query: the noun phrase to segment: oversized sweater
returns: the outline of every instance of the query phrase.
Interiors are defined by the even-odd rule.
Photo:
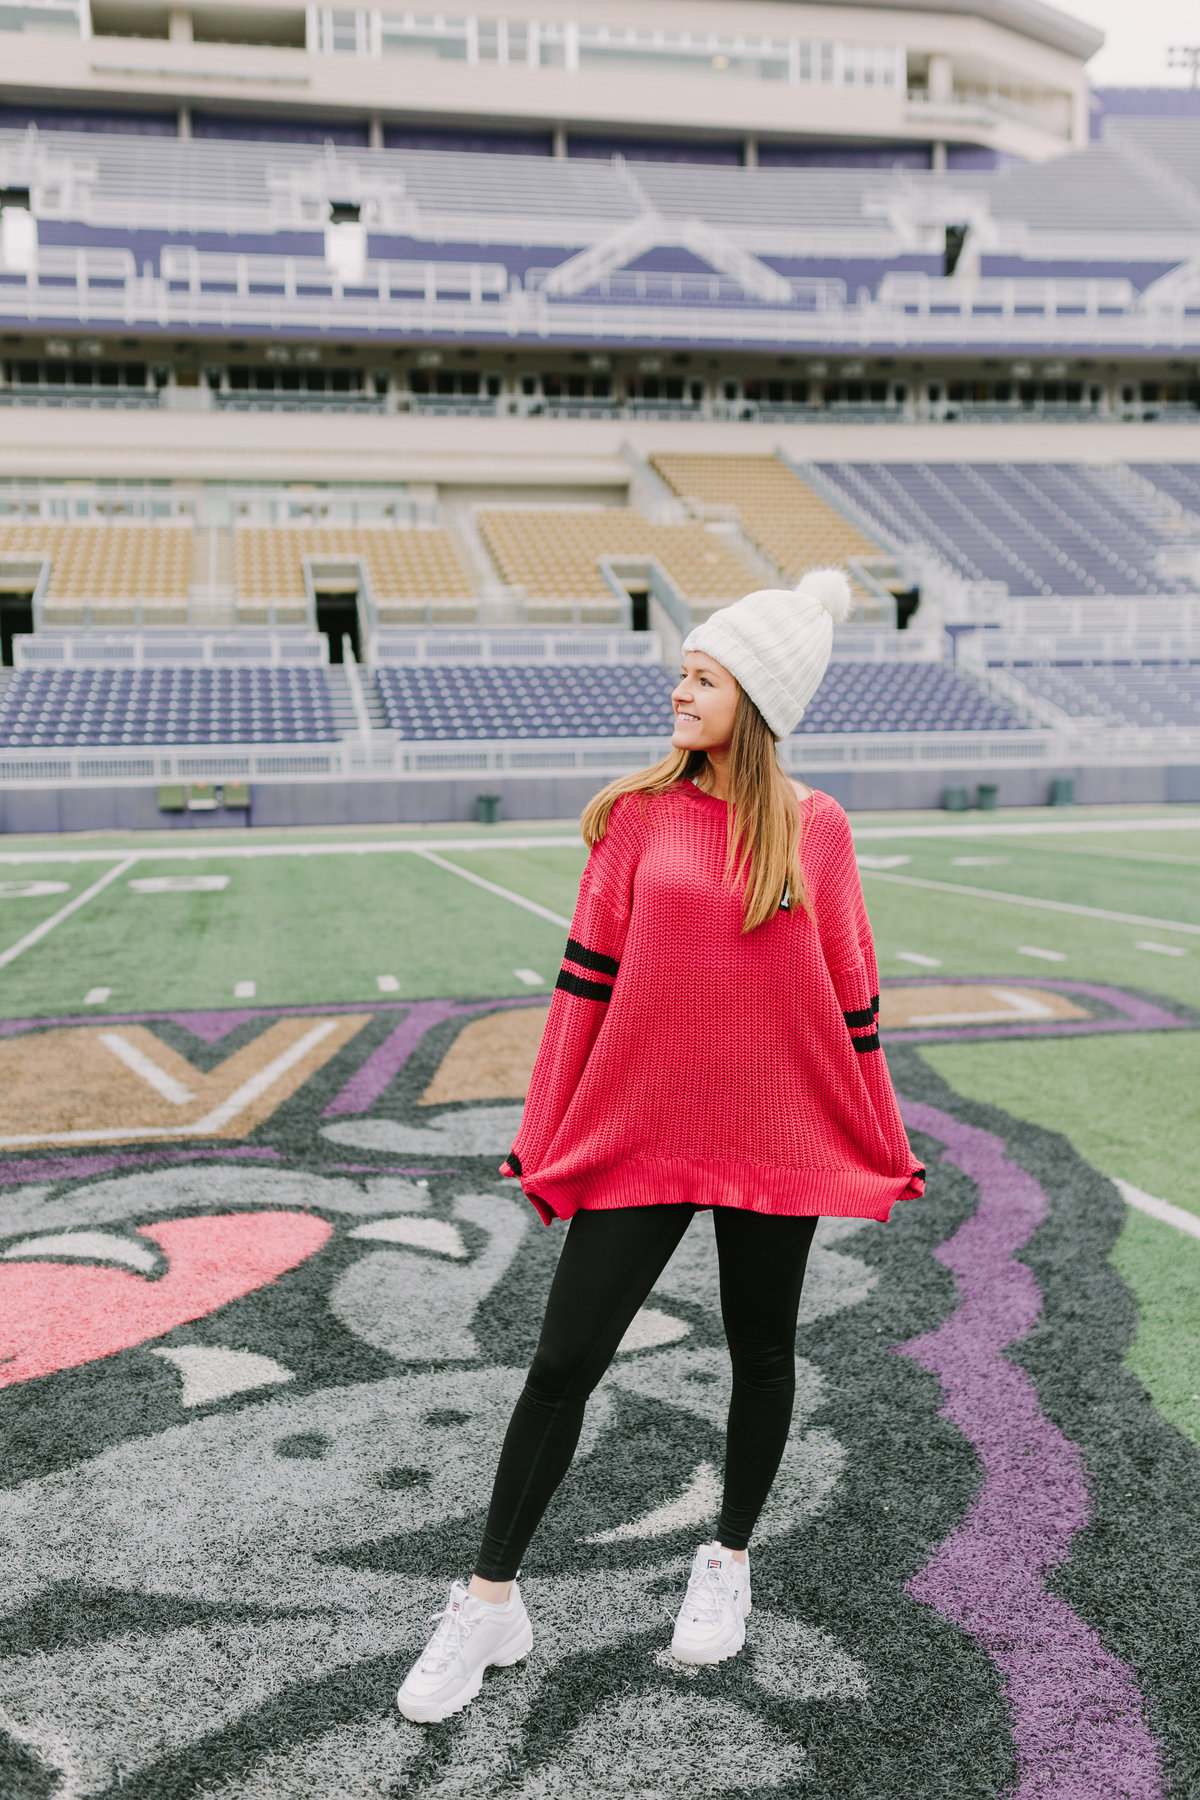
[[[802,863],[808,907],[788,900],[759,928],[743,933],[743,893],[726,882],[726,806],[687,781],[660,796],[619,799],[588,861],[516,1143],[501,1172],[516,1177],[546,1223],[586,1210],[666,1202],[738,1207],[766,1213],[887,1218],[893,1202],[923,1193],[924,1172],[909,1148],[879,1041],[877,966],[846,814],[819,791],[803,802]]]

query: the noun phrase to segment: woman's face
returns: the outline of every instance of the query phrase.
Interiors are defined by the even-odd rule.
[[[721,750],[730,743],[740,690],[738,682],[724,667],[702,652],[693,652],[684,657],[682,677],[671,695],[676,722],[671,741],[673,748],[691,751]]]

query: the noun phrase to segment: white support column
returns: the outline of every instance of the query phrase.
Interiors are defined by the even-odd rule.
[[[931,145],[932,155],[932,168],[934,172],[945,173],[947,169],[947,146],[945,141],[936,141]]]
[[[953,66],[951,57],[947,53],[937,52],[929,55],[928,70],[928,89],[930,101],[934,103],[947,103],[953,100]]]
[[[369,147],[375,151],[384,149],[384,129],[382,119],[378,116],[372,116],[369,121]]]
[[[554,127],[553,134],[553,149],[552,153],[555,159],[564,160],[568,157],[567,133],[564,125],[559,124]]]
[[[182,105],[177,110],[177,137],[181,140],[190,140],[192,136],[192,118],[190,106]]]
[[[747,168],[758,168],[758,142],[755,137],[747,136],[743,144],[743,166]]]
[[[180,7],[172,7],[169,12],[168,23],[168,34],[171,42],[180,43],[191,43],[193,39],[193,19],[190,10]]]

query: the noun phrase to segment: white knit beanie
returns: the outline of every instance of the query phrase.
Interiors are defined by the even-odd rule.
[[[695,650],[710,656],[730,672],[749,695],[778,739],[794,731],[825,673],[831,655],[833,626],[845,620],[854,604],[848,579],[842,570],[829,568],[808,571],[794,590],[759,590],[716,612],[687,636],[682,647],[684,655]]]

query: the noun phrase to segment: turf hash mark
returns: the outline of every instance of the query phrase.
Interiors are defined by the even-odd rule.
[[[168,1145],[145,1130],[120,1152],[54,1142],[0,1158],[0,1629],[0,1769],[19,1768],[28,1791],[189,1800],[219,1791],[253,1800],[403,1792],[407,1800],[695,1798],[699,1757],[706,1791],[784,1800],[1004,1800],[1107,1793],[1146,1800],[1194,1786],[1200,1619],[1189,1571],[1200,1557],[1199,1453],[1159,1416],[1122,1365],[1134,1314],[1108,1256],[1125,1202],[1058,1137],[957,1098],[910,1045],[1009,1035],[1187,1031],[1193,1019],[1111,985],[1031,979],[916,977],[884,985],[884,1032],[930,1187],[889,1224],[825,1219],[815,1237],[800,1319],[795,1428],[756,1543],[756,1601],[742,1658],[696,1676],[663,1654],[692,1548],[714,1524],[729,1387],[711,1219],[696,1218],[587,1410],[577,1465],[525,1563],[536,1647],[524,1666],[491,1674],[476,1708],[446,1731],[423,1732],[396,1718],[394,1686],[479,1535],[495,1453],[534,1341],[559,1241],[497,1175],[546,1014],[546,998],[379,1001],[368,1007],[183,1012],[106,1021],[104,1029],[196,1093],[194,1128],[260,1081],[244,1140]],[[131,1105],[181,1111],[101,1042],[95,1020],[17,1023],[0,1044],[38,1062],[20,1106],[57,1105],[111,1131]]]

